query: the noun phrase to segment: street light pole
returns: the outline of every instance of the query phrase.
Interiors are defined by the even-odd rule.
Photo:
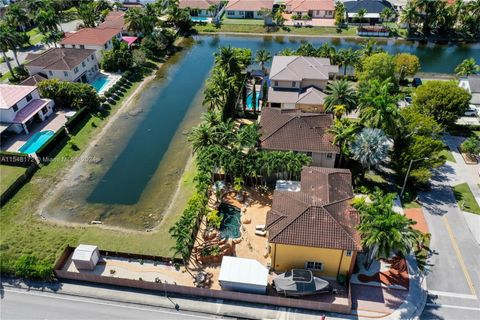
[[[415,159],[410,161],[409,165],[404,181],[403,186],[401,190],[400,196],[400,200],[401,200],[405,189],[409,174],[413,163],[419,161],[423,160],[427,160],[429,158],[425,157],[423,158]]]

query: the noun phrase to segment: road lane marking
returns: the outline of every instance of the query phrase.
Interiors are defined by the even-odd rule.
[[[428,290],[428,292],[434,295],[441,296],[451,297],[463,299],[468,299],[477,300],[477,296],[475,295],[464,294],[449,292],[440,291]]]
[[[443,304],[427,303],[426,306],[432,307],[436,307],[436,308],[440,307],[445,308],[460,309],[467,310],[480,311],[480,308],[471,307],[452,305]]]
[[[101,305],[130,309],[143,311],[147,311],[159,313],[181,315],[188,317],[198,318],[203,319],[216,319],[212,317],[199,316],[192,314],[179,312],[175,312],[165,311],[153,309],[130,306],[120,304],[86,300],[82,299],[64,297],[56,296],[52,294],[43,294],[31,292],[22,291],[6,289],[2,289],[6,292],[10,292],[20,294],[30,295],[47,298],[48,298],[86,303]],[[155,307],[157,308],[162,308],[164,307]],[[129,303],[128,301],[124,303]],[[152,308],[155,308],[153,305]]]
[[[468,285],[472,294],[476,296],[476,292],[469,274],[467,269],[455,238],[448,221],[447,217],[443,214],[443,221],[446,227],[455,252],[460,265],[463,272]]]

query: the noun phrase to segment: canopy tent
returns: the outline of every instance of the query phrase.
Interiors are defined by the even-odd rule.
[[[220,287],[225,290],[245,292],[265,294],[268,282],[268,269],[257,261],[252,259],[239,258],[237,257],[223,256],[219,278]]]
[[[72,260],[75,266],[79,270],[83,269],[86,270],[93,270],[98,262],[100,258],[100,254],[97,246],[80,244],[75,250],[72,256]]]
[[[138,37],[130,36],[122,36],[122,40],[126,42],[128,45],[129,46],[130,46],[135,42],[137,41]]]

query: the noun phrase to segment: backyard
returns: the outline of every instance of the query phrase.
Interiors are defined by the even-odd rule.
[[[10,166],[4,165],[0,165],[0,194],[3,194],[21,175],[25,173],[26,169],[27,168],[21,167]]]
[[[229,22],[221,24],[218,28],[214,24],[197,25],[193,28],[199,33],[220,33],[224,32],[239,33],[265,34],[288,35],[322,36],[356,36],[356,28],[342,29],[338,29],[334,27],[309,27],[303,28],[291,27],[287,27],[268,29],[261,24],[235,24]]]

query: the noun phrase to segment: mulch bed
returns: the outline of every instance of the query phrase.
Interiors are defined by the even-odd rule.
[[[409,285],[408,270],[407,264],[405,259],[400,257],[396,257],[384,261],[391,264],[391,268],[387,271],[383,272],[378,272],[371,276],[360,274],[358,275],[358,279],[362,282],[366,283],[369,282],[379,282],[388,286],[395,285],[399,285],[407,289],[408,289]]]

